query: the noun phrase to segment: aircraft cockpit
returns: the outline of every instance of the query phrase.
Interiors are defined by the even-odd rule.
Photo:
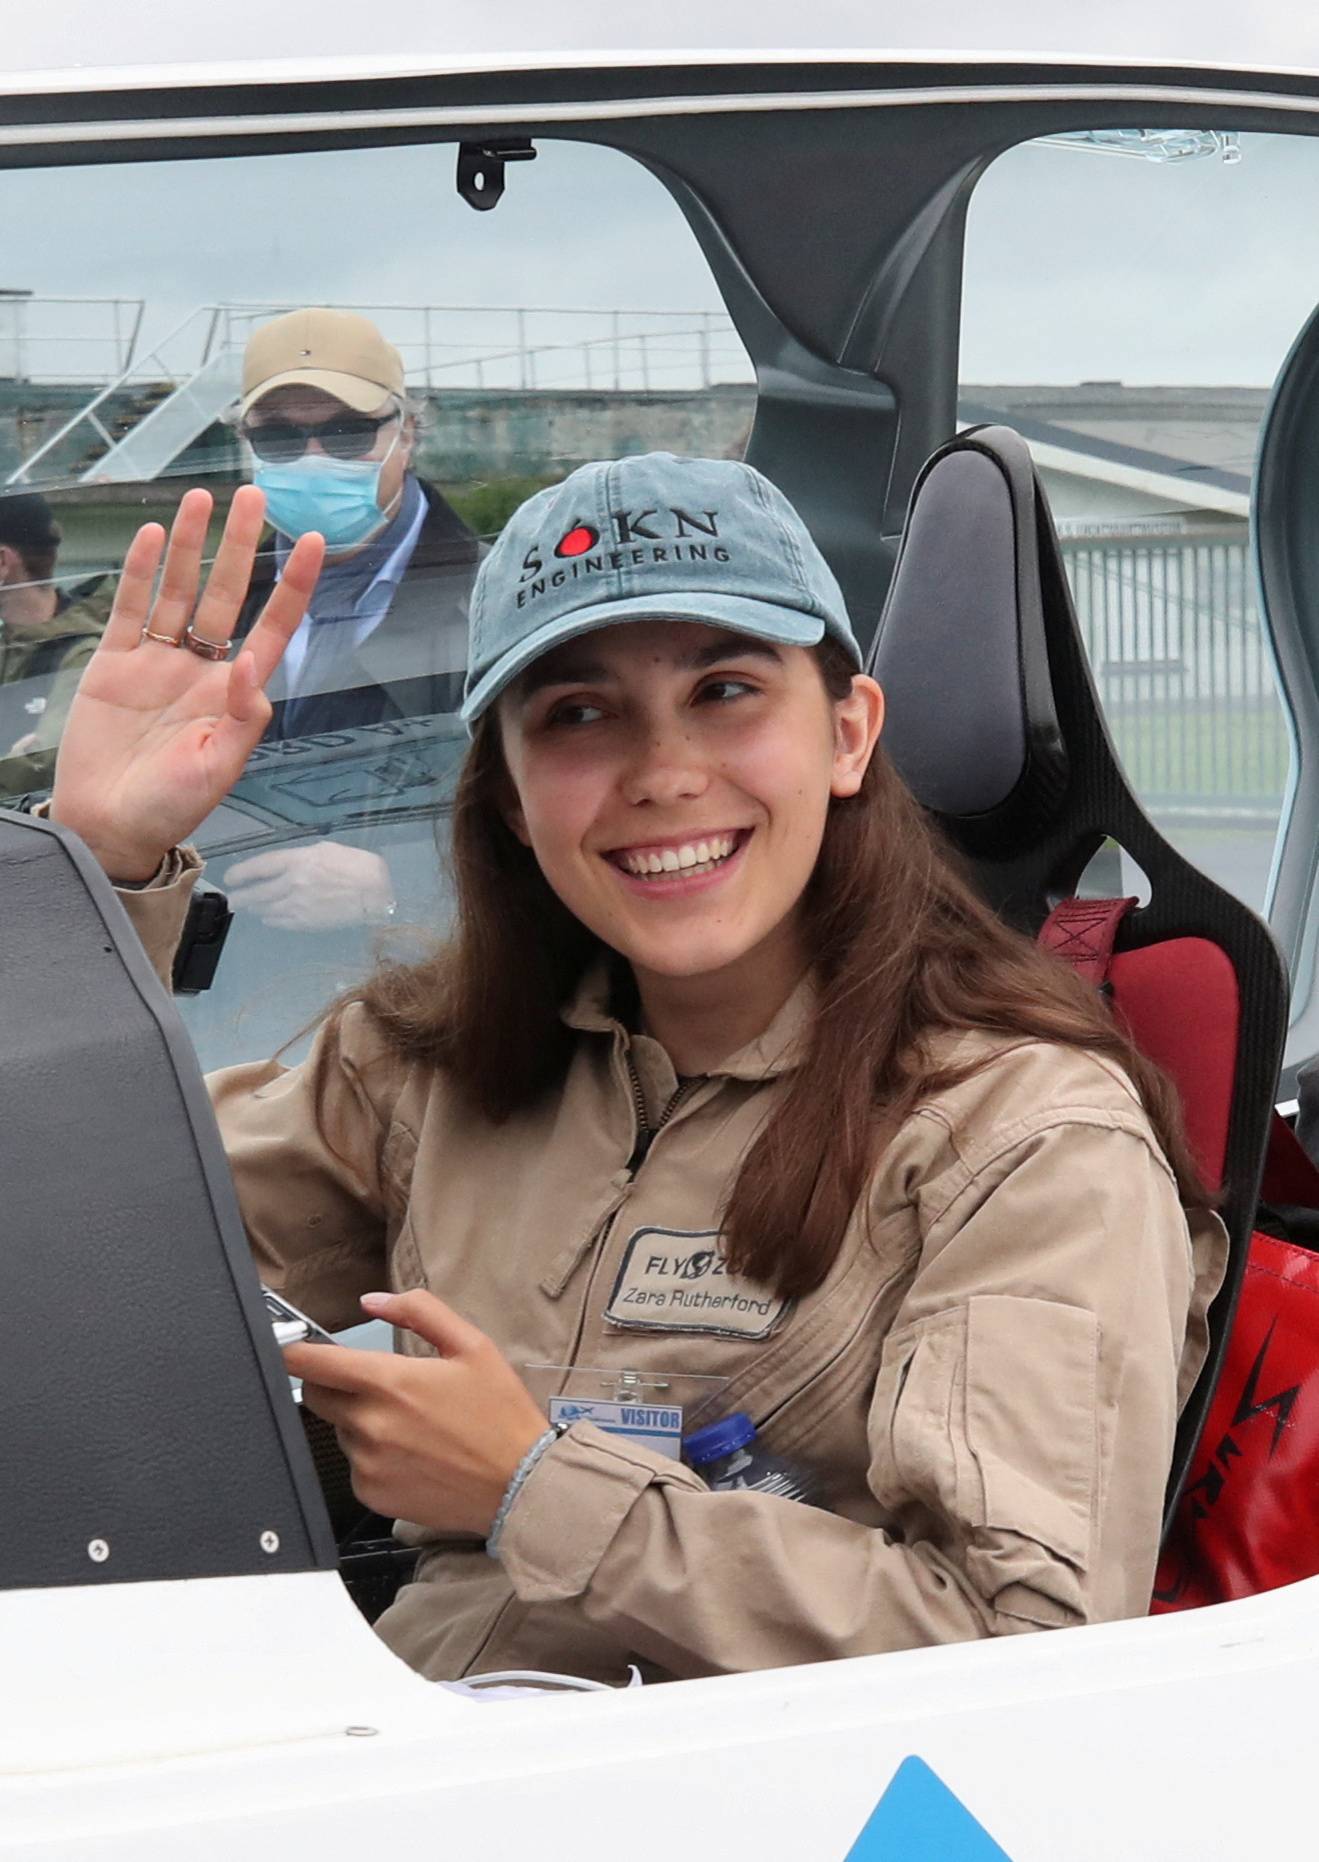
[[[7,275],[0,283],[0,1149],[5,1164],[10,1525],[0,1527],[0,1854],[109,1857],[315,1850],[329,1859],[436,1829],[494,1853],[777,1856],[1213,1854],[1300,1828],[1305,1783],[1262,1730],[1296,1718],[1319,1656],[1307,1478],[1318,1343],[1298,1317],[1319,1237],[1319,894],[1319,235],[1302,206],[1319,177],[1319,48],[1130,58],[1053,45],[977,54],[943,50],[526,54],[325,59],[173,64],[9,72],[0,128]],[[306,1056],[322,1009],[380,962],[415,960],[451,927],[450,831],[469,734],[460,716],[472,580],[522,501],[588,462],[652,452],[751,462],[794,501],[842,587],[868,665],[889,695],[891,756],[998,914],[1077,964],[1174,1079],[1229,1233],[1232,1263],[1178,1434],[1152,1617],[1082,1629],[544,1699],[463,1699],[414,1676],[369,1629],[418,1558],[350,1488],[345,1460],[285,1375],[200,1075],[268,1055]],[[232,791],[195,837],[205,865],[168,995],[86,850],[43,816],[69,706],[110,615],[130,538],[198,484],[214,497],[208,557],[239,487],[260,484],[270,511],[240,635],[289,560],[311,453],[332,462],[341,549],[271,690],[273,716]],[[676,544],[647,509],[617,510],[607,537],[583,519],[525,579],[588,575],[599,550],[713,547],[710,513],[679,513]],[[363,495],[389,512],[384,544],[356,551]],[[1254,1732],[1230,1717],[1245,1692],[1262,1706]],[[340,1336],[388,1352],[378,1321]],[[1243,1790],[1219,1792],[1229,1746]]]

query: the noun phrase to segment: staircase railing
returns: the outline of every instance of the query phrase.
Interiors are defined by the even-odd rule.
[[[166,381],[175,392],[174,376],[180,371],[169,353],[187,336],[194,338],[202,352],[215,323],[217,306],[197,307],[155,344],[135,359],[42,442],[6,479],[8,486],[31,484],[35,472],[65,448],[86,468],[68,476],[95,477],[100,459],[87,463],[86,450],[101,442],[108,453],[123,438],[112,427],[113,409],[149,381]],[[194,373],[198,364],[185,365],[186,374]],[[86,444],[80,452],[79,439],[85,435]]]
[[[709,310],[629,310],[588,307],[363,304],[347,306],[372,318],[402,353],[408,385],[422,392],[466,385],[482,390],[531,393],[575,389],[649,393],[669,387],[684,389],[752,378],[750,364],[725,312]],[[10,486],[72,479],[83,482],[153,479],[207,430],[238,393],[239,358],[254,325],[298,305],[271,303],[223,303],[198,306],[55,429],[7,478]]]

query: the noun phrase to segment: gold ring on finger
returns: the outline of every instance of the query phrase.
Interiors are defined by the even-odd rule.
[[[213,641],[199,634],[190,625],[185,631],[182,642],[189,650],[206,659],[214,661],[224,661],[229,657],[230,643]]]
[[[177,637],[153,631],[149,627],[145,627],[142,631],[141,639],[150,640],[171,647],[178,647],[182,644]]]

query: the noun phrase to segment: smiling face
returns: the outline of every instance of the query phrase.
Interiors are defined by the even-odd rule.
[[[502,745],[516,797],[508,818],[560,899],[581,922],[631,963],[645,995],[647,978],[724,977],[750,987],[767,967],[787,976],[800,974],[809,957],[801,947],[798,906],[817,859],[830,798],[856,793],[882,722],[882,697],[871,679],[857,677],[849,698],[831,701],[811,650],[761,642],[698,623],[660,621],[620,624],[566,643],[534,663],[498,702]]]

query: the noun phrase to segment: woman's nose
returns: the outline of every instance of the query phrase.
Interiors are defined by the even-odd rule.
[[[708,785],[709,776],[696,746],[680,728],[662,729],[651,728],[642,738],[623,780],[624,795],[630,804],[639,805],[647,803],[663,806],[702,795]]]

